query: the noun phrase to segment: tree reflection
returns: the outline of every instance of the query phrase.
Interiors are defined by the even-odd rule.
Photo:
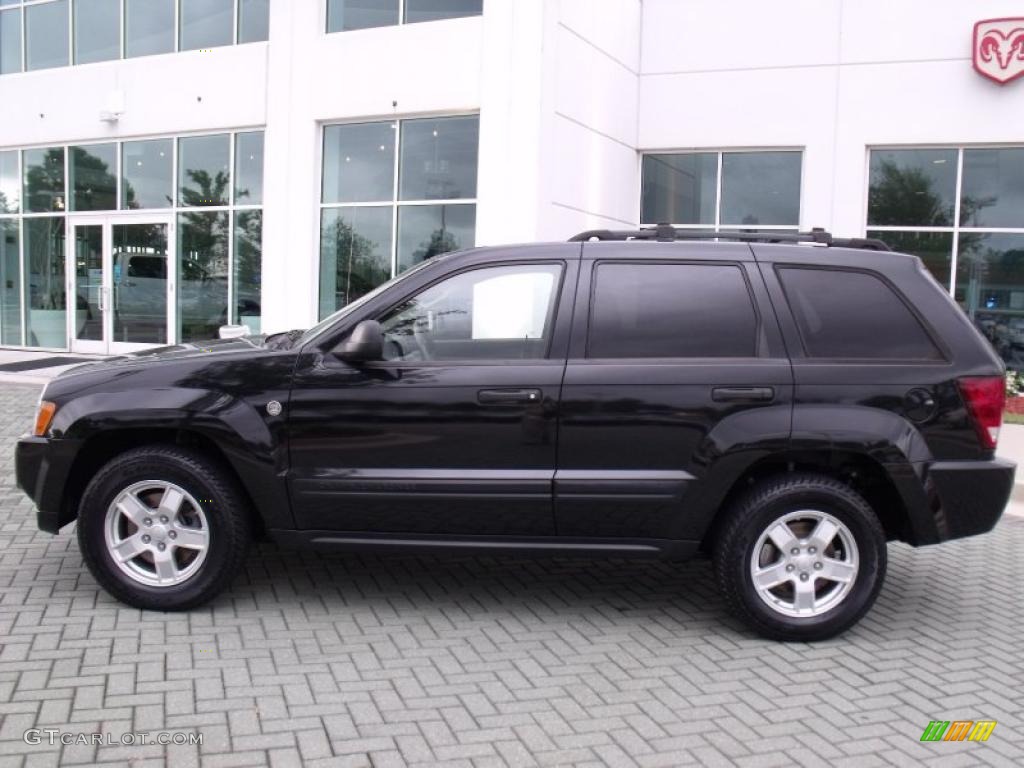
[[[333,284],[333,296],[322,295],[330,291],[323,291],[321,298],[321,314],[324,315],[351,302],[365,294],[390,278],[390,264],[386,254],[382,254],[381,244],[356,232],[351,223],[341,216],[337,216],[331,225],[325,230],[322,247],[322,285],[325,289]]]

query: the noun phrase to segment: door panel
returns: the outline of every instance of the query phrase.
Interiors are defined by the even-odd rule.
[[[369,365],[357,369],[328,356],[300,358],[290,405],[291,487],[298,527],[310,529],[394,532],[545,535],[553,533],[551,486],[555,457],[555,412],[564,364],[544,362],[471,366]],[[532,388],[542,393],[535,402],[481,403],[478,391],[495,387]]]
[[[556,521],[559,535],[640,538],[698,539],[706,522],[687,517],[687,498],[713,461],[745,440],[784,441],[789,437],[792,403],[792,372],[759,274],[749,260],[749,249],[730,249],[733,272],[722,273],[723,250],[715,247],[710,283],[700,283],[700,297],[687,297],[685,281],[677,287],[665,282],[664,265],[700,266],[700,249],[659,244],[654,254],[659,288],[648,297],[624,294],[613,305],[617,322],[591,323],[595,308],[577,305],[571,349],[560,403],[558,465],[555,481]],[[750,334],[750,354],[745,357],[713,357],[716,345],[684,335],[676,343],[664,334],[713,334],[718,326],[728,325],[732,310],[748,312],[753,306],[756,321],[736,324]],[[603,341],[590,348],[616,350],[617,354],[630,354],[630,344],[638,357],[610,359],[587,358],[588,328],[621,329],[625,343]],[[613,260],[620,251],[611,243],[594,250],[587,243],[581,268],[580,295],[600,296],[595,281],[594,259],[587,259],[589,250]],[[654,318],[644,318],[645,308],[664,300],[667,289],[671,311],[680,313],[675,324],[653,309]],[[702,349],[703,357],[640,357],[675,350]],[[709,292],[717,291],[733,296],[724,316]],[[638,271],[647,264],[636,259],[636,247],[625,246]],[[732,351],[733,340],[725,339],[720,347]],[[746,287],[737,299],[735,287],[744,283]],[[691,301],[696,317],[686,315]],[[728,291],[722,284],[723,275],[729,278]]]
[[[351,320],[380,319],[385,332],[385,361],[350,366],[323,348],[305,351],[299,358],[289,407],[290,487],[297,523],[301,529],[428,534],[545,536],[555,534],[551,496],[556,454],[556,419],[578,264],[572,261],[486,266],[449,273],[386,307]],[[551,295],[550,305],[541,306],[539,295]],[[578,253],[578,248],[557,246],[559,252]]]

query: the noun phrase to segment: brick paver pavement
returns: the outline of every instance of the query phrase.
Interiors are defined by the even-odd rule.
[[[922,550],[892,545],[887,585],[869,617],[843,637],[820,644],[780,644],[757,639],[726,615],[705,561],[686,564],[525,559],[345,556],[292,552],[261,544],[230,591],[203,609],[184,614],[145,613],[120,605],[100,591],[82,563],[72,534],[51,537],[36,531],[32,504],[13,486],[13,439],[27,427],[38,391],[4,384],[0,401],[0,767],[76,764],[244,766],[543,765],[677,766],[688,765],[1024,765],[1024,520],[1007,520],[991,535]],[[929,719],[997,719],[989,742],[921,744],[918,740]],[[119,746],[123,733],[201,732],[203,746]],[[22,734],[30,728],[111,735],[109,744],[26,744]]]

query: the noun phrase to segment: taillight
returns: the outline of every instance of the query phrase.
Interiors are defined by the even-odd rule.
[[[1003,377],[970,377],[956,380],[960,391],[983,448],[994,450],[997,445],[1005,402],[1005,381]]]

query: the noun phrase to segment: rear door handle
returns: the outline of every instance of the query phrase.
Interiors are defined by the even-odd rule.
[[[535,403],[541,401],[542,393],[539,389],[511,389],[486,389],[478,391],[478,402],[482,404],[503,404],[510,405],[526,403]]]
[[[717,387],[712,389],[712,400],[716,402],[762,402],[774,400],[774,389],[770,387]]]

